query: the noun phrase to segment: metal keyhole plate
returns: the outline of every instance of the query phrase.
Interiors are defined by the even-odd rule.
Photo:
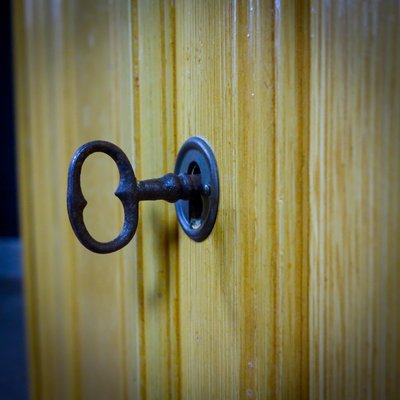
[[[196,196],[188,200],[180,200],[175,203],[176,211],[179,222],[182,228],[189,237],[198,242],[205,240],[211,232],[214,226],[218,212],[219,196],[219,184],[217,164],[212,150],[208,143],[200,137],[195,136],[188,139],[181,148],[178,154],[175,166],[175,174],[200,174],[203,193]]]

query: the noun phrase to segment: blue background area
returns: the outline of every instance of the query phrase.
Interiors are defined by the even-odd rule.
[[[21,400],[28,398],[25,336],[23,310],[21,254],[21,246],[20,241],[16,238],[2,238],[0,241],[0,399],[8,400],[12,400],[16,399]]]

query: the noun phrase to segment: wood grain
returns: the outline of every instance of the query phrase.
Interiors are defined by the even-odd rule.
[[[106,2],[67,2],[40,1],[32,3],[15,2],[17,50],[17,90],[19,109],[25,116],[23,126],[19,125],[19,150],[24,243],[28,244],[25,254],[25,266],[31,348],[31,393],[33,398],[117,398],[127,396],[131,386],[135,349],[135,340],[125,339],[137,337],[132,304],[134,282],[132,269],[134,254],[132,246],[121,253],[103,257],[95,256],[79,246],[70,229],[65,207],[66,175],[69,161],[75,149],[83,142],[97,138],[103,138],[120,144],[131,157],[133,153],[132,128],[131,51],[130,12],[129,3],[110,5]],[[85,215],[88,225],[99,238],[108,239],[118,231],[121,215],[112,194],[117,182],[117,172],[108,158],[95,158],[88,160],[83,176],[85,192],[90,204]]]
[[[315,0],[312,4],[311,25],[310,150],[310,199],[311,221],[310,261],[310,394],[317,398],[392,398],[397,398],[399,393],[400,355],[399,287],[400,281],[400,204],[399,199],[400,177],[400,112],[399,95],[400,91],[399,4],[395,1],[376,2],[372,1],[336,2],[323,4]]]
[[[191,242],[181,232],[180,243],[181,285],[181,321],[182,363],[182,398],[262,398],[300,396],[307,391],[307,352],[307,321],[303,317],[307,280],[307,260],[304,256],[302,239],[307,236],[307,223],[304,219],[302,198],[307,186],[307,168],[302,167],[307,160],[307,148],[303,138],[303,124],[298,124],[298,115],[305,111],[293,92],[302,97],[299,86],[302,80],[294,66],[299,60],[296,51],[303,37],[295,39],[298,27],[296,10],[285,4],[280,15],[268,2],[240,2],[231,4],[225,1],[205,3],[177,2],[177,98],[178,130],[181,140],[196,133],[208,139],[215,149],[219,165],[222,193],[219,215],[214,234],[201,246]]]
[[[140,393],[142,398],[167,398],[176,397],[179,392],[178,351],[177,336],[177,287],[176,283],[178,271],[177,262],[176,221],[175,212],[172,205],[161,202],[149,202],[140,205],[140,223],[138,235],[138,282],[140,286],[139,310],[142,322],[141,335],[141,372]],[[144,1],[135,3],[133,9],[134,42],[135,100],[135,138],[137,145],[136,159],[138,176],[142,179],[155,178],[173,170],[176,155],[174,101],[173,7],[169,1]]]
[[[20,204],[24,249],[25,279],[32,399],[168,399],[309,398],[394,399],[399,395],[400,357],[400,247],[400,103],[399,5],[394,1],[255,1],[137,0],[99,1],[17,0],[14,4],[14,22]],[[117,143],[127,154],[139,179],[154,178],[172,170],[181,143],[194,134],[204,137],[214,149],[219,167],[221,201],[217,223],[211,236],[204,243],[194,243],[178,228],[173,205],[150,201],[140,206],[140,221],[135,240],[121,251],[107,256],[87,252],[74,237],[67,218],[65,197],[68,162],[77,147],[88,140],[103,139]],[[90,156],[83,170],[83,189],[89,203],[84,215],[90,230],[100,241],[114,238],[122,224],[122,208],[113,195],[118,179],[117,169],[107,156]]]

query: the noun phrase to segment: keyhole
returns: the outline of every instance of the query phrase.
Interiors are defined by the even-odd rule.
[[[192,229],[198,229],[201,225],[201,217],[203,210],[203,203],[202,196],[199,194],[189,200],[189,219]],[[192,175],[196,175],[201,174],[201,170],[196,162],[192,162],[189,166],[188,170],[188,174]]]

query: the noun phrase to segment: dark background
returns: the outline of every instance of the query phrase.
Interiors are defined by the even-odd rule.
[[[0,69],[0,400],[23,400],[28,398],[28,391],[25,344],[23,288],[22,259],[22,246],[19,236],[17,209],[16,158],[14,112],[13,83],[11,0],[0,0],[0,52],[1,56]]]
[[[15,149],[13,93],[12,60],[11,21],[11,0],[0,0],[0,48],[1,52],[0,73],[0,172],[0,236],[18,236],[17,197]]]

